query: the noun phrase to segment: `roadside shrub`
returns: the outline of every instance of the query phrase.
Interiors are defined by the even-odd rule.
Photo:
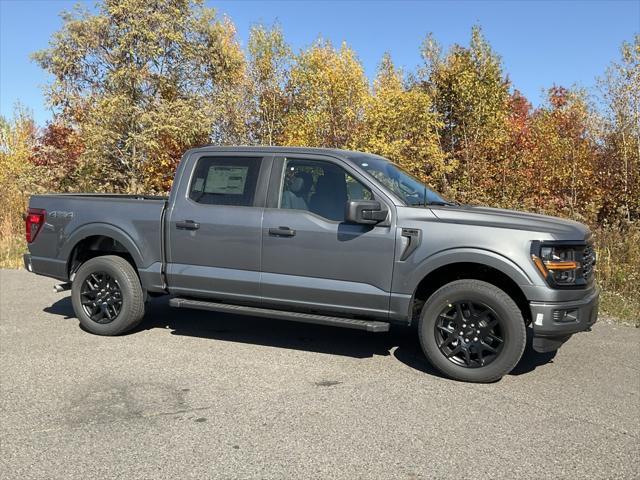
[[[617,319],[621,319],[633,323],[636,327],[640,327],[640,225],[635,224],[630,226],[602,228],[595,231],[597,254],[597,269],[598,281],[602,289],[601,304],[601,311]]]

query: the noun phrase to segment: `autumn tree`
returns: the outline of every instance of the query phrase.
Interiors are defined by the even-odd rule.
[[[622,44],[620,61],[611,63],[604,78],[600,80],[600,88],[603,95],[604,111],[602,135],[604,149],[598,163],[598,180],[604,195],[602,210],[599,216],[600,223],[608,219],[612,222],[622,219],[629,221],[640,219],[640,35],[636,35],[633,43]]]
[[[49,122],[37,135],[31,154],[31,163],[37,167],[37,171],[43,173],[39,178],[39,185],[47,191],[72,191],[86,184],[85,180],[79,169],[79,161],[84,149],[84,144],[76,131],[71,127],[64,124],[58,119],[58,121]]]
[[[224,140],[233,121],[234,87],[243,76],[244,57],[235,37],[235,30],[230,21],[217,19],[214,10],[203,6],[203,0],[106,0],[98,5],[98,13],[94,15],[83,9],[62,13],[63,27],[53,37],[49,48],[34,54],[34,58],[55,79],[47,88],[48,100],[65,122],[77,129],[86,147],[82,155],[86,174],[96,179],[95,189],[136,191],[144,189],[165,190],[179,157],[185,149],[208,141],[215,136]]]
[[[444,187],[445,174],[451,170],[452,165],[445,162],[445,157],[440,146],[438,134],[442,124],[437,114],[433,111],[432,100],[427,92],[416,87],[405,88],[401,71],[396,69],[389,55],[385,53],[373,85],[373,94],[366,103],[363,125],[355,147],[370,152],[389,158],[419,178],[438,187]]]
[[[285,144],[294,145],[341,148],[353,143],[357,133],[362,124],[364,107],[368,94],[368,82],[364,74],[363,69],[353,50],[344,43],[338,51],[327,41],[318,40],[308,49],[295,56],[287,87],[288,101],[289,105],[281,141]]]
[[[494,205],[504,208],[527,210],[534,210],[536,205],[531,194],[531,184],[539,177],[539,168],[534,157],[531,153],[533,148],[531,123],[534,110],[530,102],[517,89],[509,97],[508,115],[505,130],[507,138],[504,147],[504,154],[497,166],[498,172],[490,194]]]
[[[422,44],[423,67],[420,73],[422,86],[433,98],[435,111],[442,117],[443,125],[439,132],[443,150],[458,161],[458,167],[449,178],[458,185],[460,199],[470,201],[484,201],[488,199],[486,192],[495,186],[495,182],[500,181],[500,164],[504,156],[504,145],[507,140],[506,125],[509,113],[509,82],[504,74],[500,57],[492,50],[479,27],[473,27],[469,47],[455,45],[444,55],[441,48],[430,34]]]
[[[409,81],[386,55],[371,86],[354,51],[344,44],[339,49],[323,39],[293,55],[279,27],[254,26],[250,33],[246,55],[238,44],[234,25],[204,5],[204,0],[103,0],[94,14],[80,8],[63,15],[63,25],[48,47],[33,57],[54,79],[46,88],[48,101],[57,115],[39,134],[24,117],[15,124],[3,123],[4,138],[21,138],[30,145],[29,168],[47,172],[46,181],[34,182],[31,190],[167,191],[178,161],[185,149],[205,143],[234,144],[297,145],[362,149],[388,157],[419,177],[463,201],[564,215],[590,222],[633,221],[640,218],[640,37],[623,45],[620,60],[612,64],[601,83],[603,115],[594,109],[583,92],[556,87],[550,89],[547,101],[535,110],[519,92],[512,90],[501,61],[477,26],[472,29],[469,45],[454,45],[445,53],[430,34],[421,46],[423,66]],[[3,179],[14,171],[6,167]]]
[[[553,87],[549,89],[547,102],[533,113],[531,121],[531,144],[530,153],[537,172],[531,183],[529,195],[534,200],[536,209],[545,213],[557,214],[588,222],[594,220],[600,199],[596,179],[597,147],[591,135],[590,120],[592,113],[584,92],[579,90],[571,90],[561,87]]]
[[[33,187],[37,180],[34,167],[30,160],[37,135],[37,128],[30,112],[19,104],[15,106],[13,118],[7,119],[0,117],[0,200],[2,207],[0,211],[0,232],[3,237],[20,232],[23,227],[20,216],[25,210],[29,194],[33,192]]]
[[[285,90],[289,77],[292,53],[284,38],[282,31],[277,25],[270,29],[258,24],[251,29],[248,45],[248,82],[251,101],[249,119],[249,124],[251,143],[262,145],[275,145],[282,136],[287,105],[287,98]]]

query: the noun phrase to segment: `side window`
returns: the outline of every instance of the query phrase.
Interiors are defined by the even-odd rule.
[[[261,158],[227,157],[203,157],[198,160],[189,190],[189,198],[198,203],[215,205],[252,206],[258,178]]]
[[[342,168],[329,162],[306,160],[287,159],[285,169],[280,200],[280,208],[306,210],[333,221],[344,221],[345,205],[348,200],[369,200],[374,198],[370,189],[354,178]]]

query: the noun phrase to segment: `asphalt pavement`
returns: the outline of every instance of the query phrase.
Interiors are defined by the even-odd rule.
[[[112,478],[133,479],[195,478],[343,479],[500,478],[640,478],[640,329],[599,321],[591,332],[576,335],[555,354],[535,354],[529,347],[516,370],[497,383],[483,385],[459,383],[441,377],[426,363],[413,330],[401,327],[379,334],[264,319],[171,309],[166,299],[154,300],[140,328],[130,334],[113,338],[94,336],[82,330],[74,316],[68,292],[57,294],[51,290],[56,281],[19,271],[1,270],[0,279],[0,479]]]

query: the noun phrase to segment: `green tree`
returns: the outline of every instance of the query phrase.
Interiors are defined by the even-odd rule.
[[[82,9],[63,13],[63,28],[54,35],[49,48],[34,54],[35,60],[55,78],[47,89],[49,103],[66,122],[76,127],[86,146],[81,159],[85,175],[98,179],[95,187],[136,192],[145,188],[163,191],[180,155],[185,149],[212,140],[225,141],[230,130],[233,139],[237,134],[230,125],[229,105],[234,106],[233,90],[243,77],[244,57],[235,37],[235,29],[229,21],[217,19],[212,9],[204,7],[202,0],[103,0],[95,16]]]
[[[439,143],[438,131],[443,126],[437,115],[433,110],[432,101],[428,93],[418,88],[405,88],[401,72],[396,69],[389,55],[385,54],[379,67],[378,73],[374,83],[373,96],[368,99],[365,110],[365,118],[356,147],[391,159],[416,176],[440,188],[444,187],[444,177],[451,169],[451,165],[445,163],[445,158]]]
[[[362,124],[364,107],[369,93],[369,86],[361,65],[352,49],[343,44],[337,51],[329,42],[318,40],[307,50],[303,51],[295,57],[287,88],[289,99],[289,107],[282,136],[282,143],[293,145],[341,148],[352,144]]]

